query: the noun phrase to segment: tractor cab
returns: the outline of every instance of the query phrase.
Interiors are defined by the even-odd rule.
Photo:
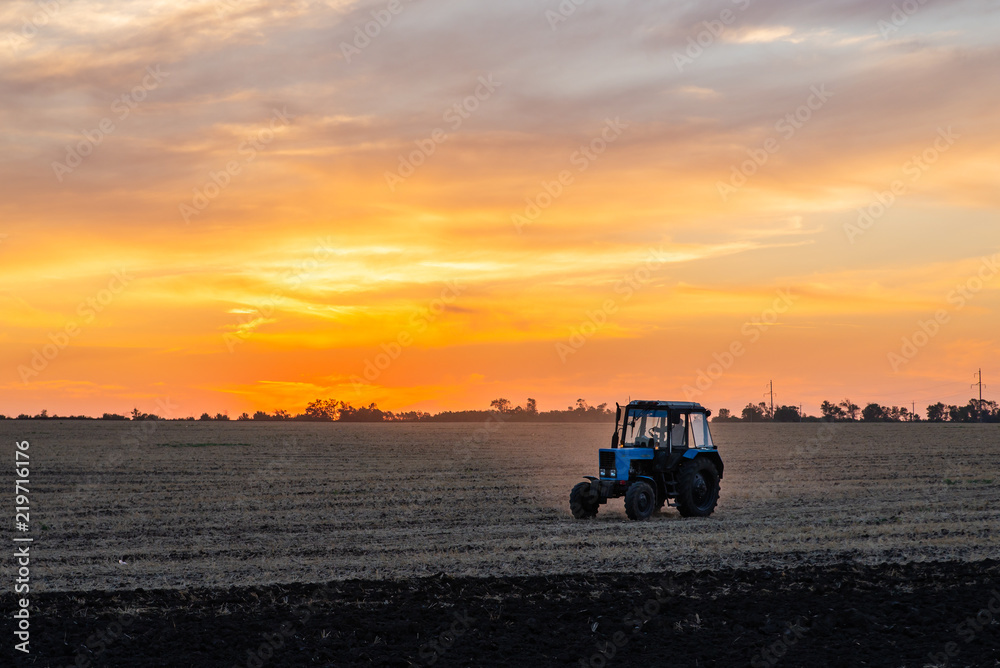
[[[664,449],[671,451],[692,448],[715,448],[708,424],[709,411],[698,404],[675,402],[645,402],[635,401],[623,407],[619,405],[617,415],[617,427],[612,438],[612,448],[625,447],[635,447]]]

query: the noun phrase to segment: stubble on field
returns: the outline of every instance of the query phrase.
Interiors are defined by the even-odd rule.
[[[597,449],[609,443],[611,425],[500,424],[485,432],[482,424],[333,424],[162,422],[137,436],[138,423],[9,421],[0,424],[6,438],[30,439],[34,459],[33,522],[37,528],[38,590],[176,588],[422,576],[442,572],[452,575],[519,575],[620,571],[652,572],[840,562],[846,559],[868,563],[955,559],[1000,558],[1000,546],[990,537],[998,529],[999,433],[992,425],[837,425],[797,424],[775,425],[712,425],[726,465],[720,504],[711,519],[683,519],[670,507],[645,522],[628,522],[620,499],[612,499],[592,521],[575,521],[568,512],[568,491],[584,475],[596,474]]]

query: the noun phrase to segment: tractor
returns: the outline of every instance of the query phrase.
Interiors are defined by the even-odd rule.
[[[676,507],[682,517],[708,517],[717,505],[724,465],[711,436],[708,421],[711,411],[693,402],[632,401],[624,406],[617,405],[616,424],[610,448],[599,450],[599,477],[584,476],[587,480],[574,486],[570,495],[570,509],[576,519],[588,519],[596,516],[600,507],[611,498],[623,497],[627,517],[632,520],[644,520],[667,504]]]

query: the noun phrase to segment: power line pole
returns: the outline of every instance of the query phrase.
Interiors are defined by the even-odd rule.
[[[911,409],[912,407],[910,418],[910,422],[914,421],[915,411],[915,401],[911,401]]]
[[[771,419],[774,420],[774,409],[773,386],[773,380],[770,380],[770,411]]]
[[[977,374],[973,374],[978,376],[978,383],[974,383],[972,387],[978,385],[979,389],[979,402],[977,405],[977,411],[978,419],[981,423],[982,419],[982,407],[983,403],[982,396],[982,369],[980,368]]]

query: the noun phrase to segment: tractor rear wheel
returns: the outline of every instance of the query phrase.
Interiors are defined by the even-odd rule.
[[[656,507],[656,494],[654,489],[646,482],[638,481],[629,486],[625,498],[625,507],[628,518],[634,520],[644,520],[648,518]]]
[[[573,487],[570,496],[570,509],[575,519],[589,519],[595,517],[599,509],[599,492],[591,482],[581,482]]]
[[[718,472],[713,462],[706,457],[697,457],[684,463],[680,470],[678,478],[678,494],[676,501],[680,514],[685,517],[707,517],[711,515],[717,505],[720,488]]]

